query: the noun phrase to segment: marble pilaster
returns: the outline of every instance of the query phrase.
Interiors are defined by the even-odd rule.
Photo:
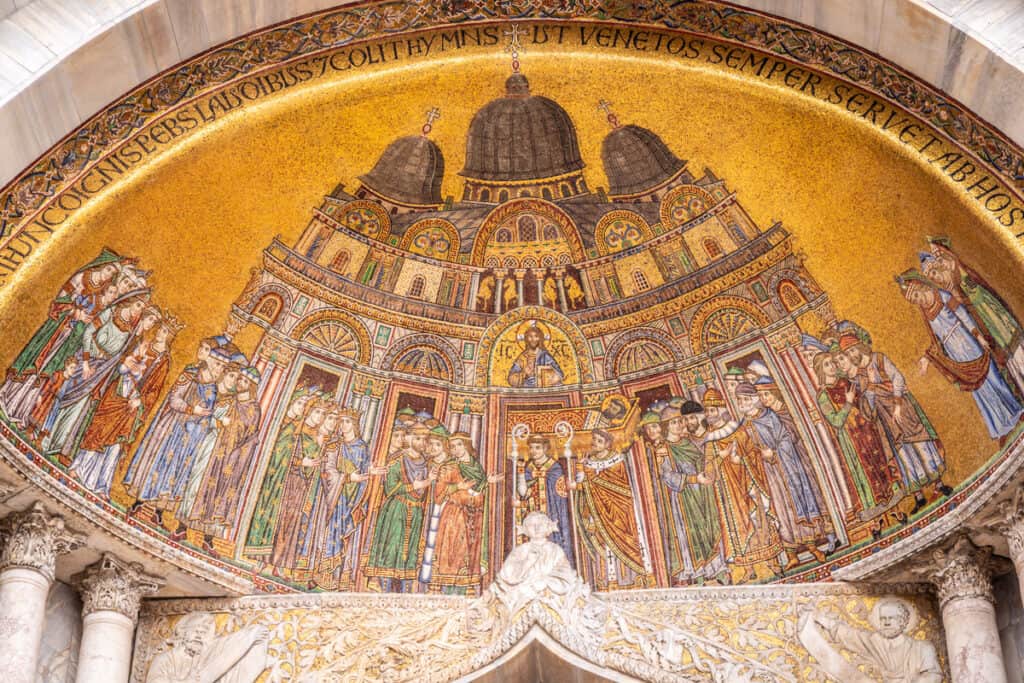
[[[85,537],[68,529],[60,516],[50,514],[37,502],[27,509],[10,515],[0,523],[4,539],[3,549],[0,553],[0,679],[10,683],[31,683],[35,675],[45,617],[47,596],[54,577],[56,560],[59,555],[73,550],[84,544]]]
[[[940,605],[953,683],[1007,683],[1000,640],[996,622],[991,573],[992,568],[991,547],[978,548],[966,534],[960,534],[950,545],[932,552],[933,564],[915,571],[935,584]]]
[[[106,553],[98,562],[92,565],[76,578],[83,602],[83,631],[77,669],[76,683],[127,682],[129,678],[133,637],[141,599],[158,591],[164,582],[157,577],[145,574],[140,564],[124,562]]]

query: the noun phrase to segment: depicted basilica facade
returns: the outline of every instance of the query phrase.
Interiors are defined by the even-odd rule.
[[[126,678],[163,683],[189,680],[201,669],[213,680],[485,680],[550,655],[598,679],[712,681],[965,681],[996,666],[978,654],[993,645],[992,576],[1008,569],[981,541],[1005,537],[1012,558],[1024,559],[1022,497],[1014,493],[1024,420],[1024,328],[1015,312],[1016,294],[955,230],[921,233],[895,271],[864,273],[890,288],[869,314],[827,272],[841,256],[805,248],[806,225],[770,220],[739,184],[691,161],[687,141],[657,125],[639,126],[598,91],[584,108],[603,128],[595,145],[548,69],[525,69],[518,58],[528,33],[515,24],[505,33],[513,61],[453,143],[437,133],[449,115],[444,102],[409,109],[352,177],[321,179],[328,192],[301,222],[237,258],[232,302],[200,320],[170,299],[163,273],[174,269],[113,240],[80,254],[27,327],[10,338],[10,362],[0,382],[0,506],[12,471],[57,498],[117,541],[95,545],[41,502],[21,506],[0,521],[0,635],[0,674],[39,656],[7,633],[37,613],[65,555],[93,551],[100,558],[70,580],[82,594],[89,653],[108,634]],[[714,65],[730,38],[688,47]],[[84,681],[100,680],[104,669],[96,656],[80,665]],[[173,569],[168,579],[135,555],[144,551]],[[316,20],[301,35],[330,36]]]

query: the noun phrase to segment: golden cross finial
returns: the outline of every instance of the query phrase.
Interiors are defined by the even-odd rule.
[[[604,99],[601,99],[598,104],[598,109],[604,112],[608,121],[613,128],[618,128],[619,124],[618,119],[611,109],[612,103]]]
[[[429,109],[426,113],[426,122],[422,129],[422,135],[425,136],[431,132],[433,122],[441,118],[440,110],[436,106]]]
[[[519,73],[519,53],[526,52],[520,41],[520,35],[526,34],[519,28],[518,24],[512,24],[510,30],[503,33],[510,38],[509,45],[505,47],[505,52],[511,53],[513,72]]]

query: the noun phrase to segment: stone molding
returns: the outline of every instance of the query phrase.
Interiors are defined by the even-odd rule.
[[[994,604],[992,581],[992,547],[977,547],[965,533],[960,533],[952,543],[943,548],[937,548],[930,553],[933,564],[911,570],[916,574],[925,576],[935,585],[939,601],[940,607],[944,608],[952,601],[963,599],[981,599]]]
[[[63,517],[48,513],[41,503],[37,502],[25,510],[13,513],[0,522],[0,526],[4,539],[4,545],[0,555],[0,572],[13,568],[25,568],[37,570],[49,581],[53,581],[57,556],[70,552],[84,545],[85,536],[66,527]]]
[[[18,439],[13,433],[5,434],[0,424],[0,458],[8,463],[36,489],[52,499],[60,501],[72,509],[76,517],[113,536],[129,543],[152,556],[173,565],[177,570],[198,578],[222,589],[237,594],[248,594],[254,591],[253,581],[228,567],[209,558],[201,558],[194,553],[173,545],[157,533],[114,514],[95,504],[96,498],[91,493],[84,497],[68,491],[69,480],[62,479],[58,469],[41,457],[35,460],[24,457],[29,447],[22,442],[16,444],[9,441]],[[22,452],[19,446],[27,450]]]
[[[992,513],[985,518],[979,525],[997,532],[1005,538],[1008,544],[1011,558],[1016,562],[1024,561],[1024,489],[1018,486],[1013,496],[1007,500],[1001,501],[994,506]]]
[[[106,552],[100,560],[75,577],[74,582],[79,589],[83,602],[82,617],[101,611],[112,611],[123,615],[135,622],[138,616],[142,598],[155,594],[165,583],[163,579],[144,573],[143,566],[139,563],[123,561]]]

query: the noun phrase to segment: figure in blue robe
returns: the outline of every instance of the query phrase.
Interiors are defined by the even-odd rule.
[[[909,279],[904,289],[907,299],[919,306],[933,336],[932,344],[926,353],[923,363],[929,362],[951,381],[963,390],[971,392],[992,439],[1002,439],[1016,426],[1024,411],[994,362],[991,351],[982,344],[983,334],[967,309],[946,290],[941,290],[921,280]]]
[[[359,546],[355,535],[365,514],[363,509],[367,482],[366,476],[370,466],[370,454],[366,443],[361,437],[351,441],[340,440],[330,446],[325,466],[329,479],[334,484],[321,489],[321,498],[317,506],[320,511],[317,518],[322,520],[322,536],[319,542],[321,554],[317,567],[317,574],[322,578],[334,573],[340,568],[343,572],[352,567]],[[319,581],[324,587],[324,579]]]

